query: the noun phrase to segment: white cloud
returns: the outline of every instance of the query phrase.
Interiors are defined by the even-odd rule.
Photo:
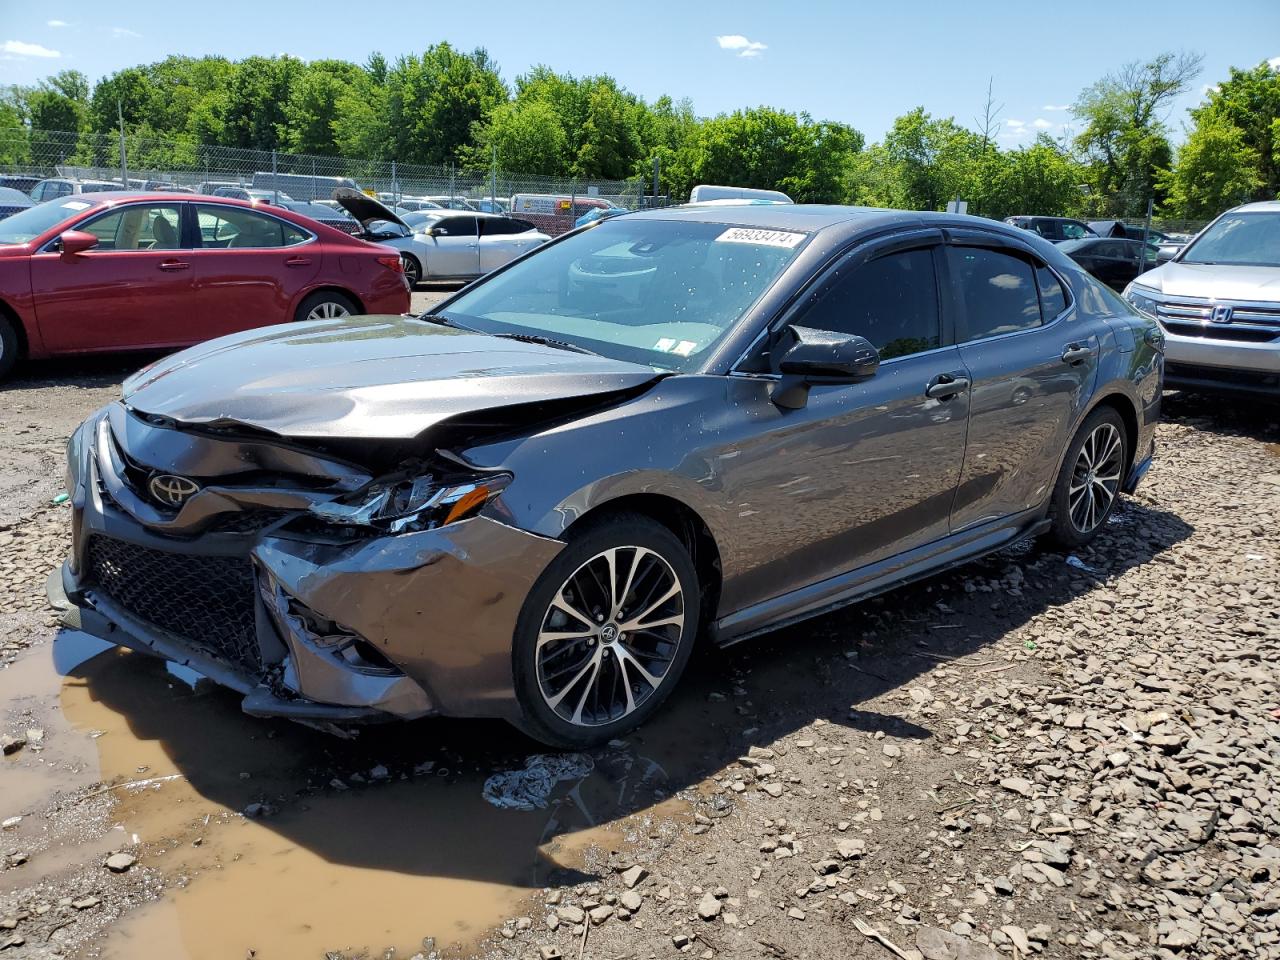
[[[53,28],[60,28],[70,26],[67,21],[57,19],[47,20],[47,26]]]
[[[721,49],[736,51],[739,57],[757,57],[768,48],[766,44],[750,40],[742,35],[722,35],[714,37]]]
[[[1052,128],[1055,125],[1050,121],[1044,118],[1038,118],[1033,121],[1032,125],[1038,129],[1044,130]]]
[[[1015,130],[1020,130],[1026,126],[1025,121],[1014,119],[1006,119],[1005,123],[1009,127]]]
[[[118,38],[141,38],[141,34],[127,28],[117,26],[111,28],[112,35]]]
[[[1267,62],[1270,67],[1276,70],[1280,70],[1280,55],[1275,57],[1269,58]]]
[[[1067,111],[1071,109],[1070,105],[1059,105],[1047,104],[1042,107],[1043,110],[1050,112],[1058,112]]]
[[[60,58],[62,54],[58,51],[50,49],[39,44],[15,40],[9,40],[3,42],[0,48],[4,53],[22,57]]]

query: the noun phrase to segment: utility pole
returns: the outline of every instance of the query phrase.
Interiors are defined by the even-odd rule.
[[[129,189],[128,178],[125,134],[121,101],[118,97],[117,101],[119,132],[119,147],[122,189]]]
[[[653,206],[657,207],[657,199],[659,192],[660,164],[660,157],[655,155],[653,162]]]
[[[497,151],[496,141],[491,147],[491,212],[495,213],[499,212],[496,202]]]

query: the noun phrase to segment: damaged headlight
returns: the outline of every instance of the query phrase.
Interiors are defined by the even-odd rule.
[[[312,506],[309,513],[332,524],[351,527],[367,527],[391,533],[425,530],[455,522],[473,515],[504,489],[512,479],[509,474],[494,474],[461,481],[441,481],[430,475],[382,479],[374,482],[356,493],[340,499]]]

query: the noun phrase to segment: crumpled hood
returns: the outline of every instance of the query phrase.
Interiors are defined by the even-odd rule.
[[[1237,266],[1170,262],[1140,276],[1136,282],[1142,285],[1152,287],[1168,295],[1225,300],[1259,301],[1280,303],[1280,267]]]
[[[366,316],[285,325],[248,331],[204,343],[163,359],[126,380],[124,402],[134,410],[191,424],[242,425],[296,438],[408,439],[453,416],[520,404],[594,396],[638,387],[663,376],[651,367],[443,326],[402,316]]]

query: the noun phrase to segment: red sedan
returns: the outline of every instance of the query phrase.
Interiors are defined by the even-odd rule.
[[[277,207],[223,198],[125,192],[108,192],[68,196],[41,204],[0,221],[0,378],[21,359],[94,352],[176,348],[245,329],[295,320],[331,318],[360,313],[398,314],[409,310],[410,296],[398,253]]]

